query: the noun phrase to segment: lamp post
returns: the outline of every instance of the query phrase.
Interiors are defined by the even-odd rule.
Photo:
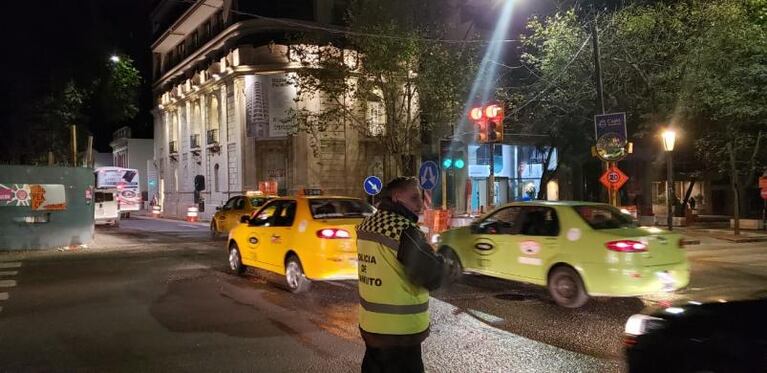
[[[666,194],[667,214],[667,224],[669,230],[673,230],[673,212],[672,197],[674,193],[673,182],[673,153],[676,137],[675,131],[671,129],[666,129],[661,135],[663,143],[663,146],[667,156],[667,190]]]

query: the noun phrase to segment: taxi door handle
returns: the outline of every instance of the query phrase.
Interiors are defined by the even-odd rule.
[[[273,234],[272,237],[273,238],[277,239],[281,237],[280,236],[276,234]]]
[[[258,243],[258,239],[254,237],[250,237],[249,239],[249,243],[253,244],[257,244]]]

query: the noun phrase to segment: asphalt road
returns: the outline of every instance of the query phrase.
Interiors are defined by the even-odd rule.
[[[356,286],[354,282],[317,283],[309,294],[293,295],[281,288],[281,278],[261,272],[250,272],[241,278],[226,271],[225,240],[210,241],[206,225],[141,218],[124,219],[119,228],[98,228],[95,243],[82,250],[0,254],[0,371],[67,371],[78,370],[123,371],[270,371],[333,372],[358,371],[364,348],[358,334]],[[432,334],[424,345],[424,359],[429,372],[521,371],[528,372],[622,372],[621,340],[624,322],[632,314],[666,301],[703,300],[732,300],[767,288],[767,244],[725,245],[713,242],[688,249],[693,266],[692,283],[685,292],[661,297],[614,299],[595,299],[579,310],[557,308],[542,289],[480,276],[468,276],[459,284],[436,292],[432,301]]]

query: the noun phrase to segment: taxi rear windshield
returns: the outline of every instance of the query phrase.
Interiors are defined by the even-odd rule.
[[[614,208],[606,206],[598,206],[585,205],[581,206],[574,206],[575,210],[594,230],[624,228],[632,228],[637,226],[630,216],[622,213],[618,210]]]
[[[369,204],[357,199],[310,199],[309,205],[313,218],[318,219],[345,218],[362,218],[373,214],[373,208]]]

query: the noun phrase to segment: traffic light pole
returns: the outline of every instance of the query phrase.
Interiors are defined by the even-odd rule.
[[[494,205],[495,199],[495,188],[494,165],[494,151],[495,143],[490,143],[490,158],[488,183],[487,196],[488,194],[487,209],[488,211],[492,209]]]
[[[441,192],[442,190],[441,200],[442,210],[446,210],[447,208],[447,200],[448,196],[447,185],[447,173],[445,167],[440,167],[441,171],[441,179],[440,177],[441,183]]]

